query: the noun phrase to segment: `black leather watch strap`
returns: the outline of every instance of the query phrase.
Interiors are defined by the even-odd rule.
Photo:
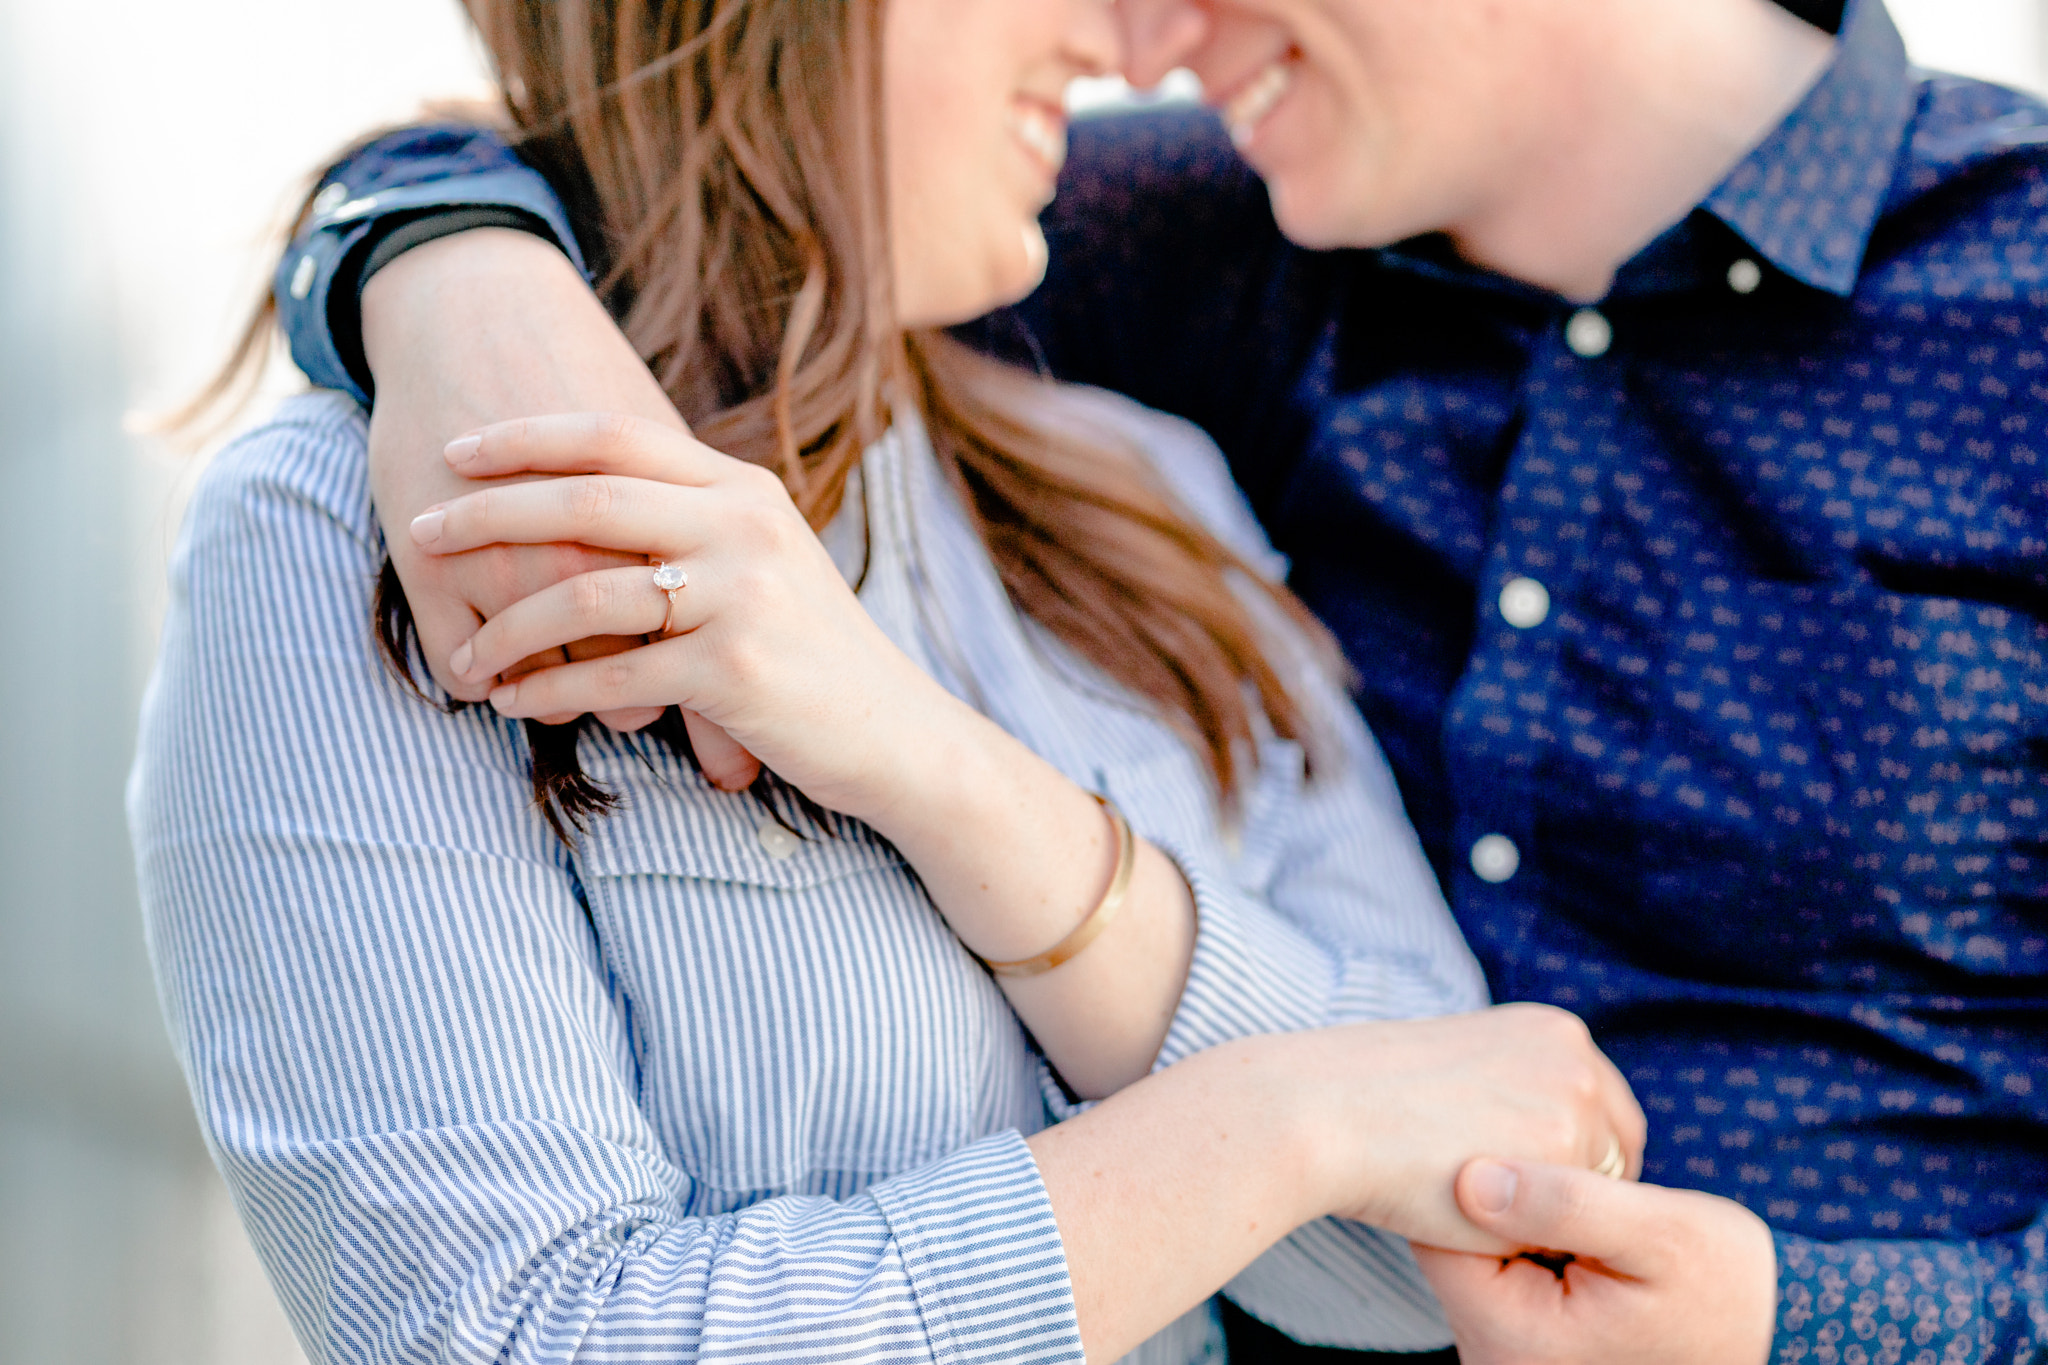
[[[1778,4],[1803,20],[1831,34],[1839,33],[1846,6],[1846,0],[1777,0]]]
[[[328,323],[336,351],[345,368],[367,394],[374,396],[374,383],[363,351],[360,299],[370,277],[406,252],[446,236],[482,228],[499,227],[524,232],[559,246],[553,233],[539,216],[515,208],[493,205],[461,205],[393,215],[378,221],[359,243],[355,244],[339,264],[328,298]]]

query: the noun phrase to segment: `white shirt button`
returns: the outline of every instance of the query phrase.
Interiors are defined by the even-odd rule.
[[[349,198],[349,189],[345,184],[334,182],[323,187],[314,198],[311,206],[313,214],[317,217],[331,213]]]
[[[757,840],[767,856],[776,861],[785,861],[795,855],[801,845],[798,837],[773,819],[762,821],[757,830]]]
[[[1761,286],[1764,277],[1762,268],[1754,259],[1742,258],[1735,261],[1729,268],[1727,275],[1728,286],[1737,294],[1746,295],[1752,294]]]
[[[1512,879],[1518,872],[1522,856],[1515,843],[1505,835],[1489,834],[1476,842],[1471,849],[1470,860],[1474,873],[1484,881],[1493,884],[1502,884]]]
[[[1613,327],[1607,318],[1597,310],[1586,307],[1573,314],[1566,324],[1565,337],[1567,344],[1573,352],[1584,358],[1591,359],[1603,356],[1610,350],[1614,339]]]
[[[317,272],[317,264],[314,257],[309,254],[301,257],[294,271],[290,284],[290,295],[295,300],[302,300],[306,299],[314,282]]]
[[[1498,603],[1501,615],[1506,622],[1517,629],[1530,630],[1542,625],[1547,618],[1551,608],[1551,599],[1546,587],[1538,581],[1527,577],[1518,577],[1508,582],[1502,589]]]

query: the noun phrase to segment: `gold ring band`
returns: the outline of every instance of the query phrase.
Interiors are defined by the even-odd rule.
[[[1627,1162],[1619,1139],[1611,1136],[1607,1153],[1593,1169],[1595,1173],[1618,1180],[1626,1176]]]

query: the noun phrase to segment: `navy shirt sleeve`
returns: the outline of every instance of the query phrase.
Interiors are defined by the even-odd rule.
[[[370,397],[351,371],[337,342],[336,315],[345,311],[349,332],[360,330],[350,265],[361,268],[358,252],[379,230],[401,220],[455,207],[490,206],[514,210],[544,226],[581,272],[587,270],[566,210],[545,179],[524,163],[498,133],[469,125],[441,124],[407,128],[372,141],[348,154],[326,172],[306,219],[278,266],[273,286],[281,326],[295,362],[315,385],[340,390],[367,404]]]
[[[1949,1362],[2018,1363],[2033,1360],[2041,1342],[2048,1341],[2048,1216],[2021,1234],[1966,1242],[1866,1240],[1824,1243],[1784,1233],[1777,1234],[1780,1290],[1773,1365],[1801,1362],[1893,1361],[1945,1365]]]

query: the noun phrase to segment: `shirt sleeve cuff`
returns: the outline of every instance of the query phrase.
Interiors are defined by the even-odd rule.
[[[1871,1359],[1966,1361],[1979,1359],[1980,1295],[1966,1246],[1936,1242],[1882,1241],[1823,1242],[1774,1231],[1778,1261],[1779,1297],[1771,1361],[1777,1364],[1854,1360],[1867,1353]]]
[[[1255,897],[1244,894],[1226,874],[1208,868],[1176,846],[1154,840],[1185,876],[1197,906],[1197,935],[1188,980],[1154,1069],[1164,1068],[1195,1053],[1238,1038],[1307,1029],[1347,1021],[1400,1017],[1439,1012],[1431,1001],[1406,998],[1397,983],[1406,964],[1393,954],[1346,955],[1311,935]]]
[[[937,1360],[1084,1362],[1065,1254],[1041,1174],[1021,1134],[1011,1131],[982,1140],[939,1162],[886,1180],[869,1191],[891,1225]]]
[[[520,165],[383,189],[367,189],[358,197],[323,205],[316,199],[315,212],[280,262],[273,284],[280,325],[290,345],[293,359],[315,385],[340,390],[367,404],[368,396],[347,370],[329,325],[329,308],[342,264],[378,221],[395,214],[416,215],[422,211],[445,207],[491,205],[518,210],[538,218],[586,279],[589,271],[562,205],[540,174]]]

